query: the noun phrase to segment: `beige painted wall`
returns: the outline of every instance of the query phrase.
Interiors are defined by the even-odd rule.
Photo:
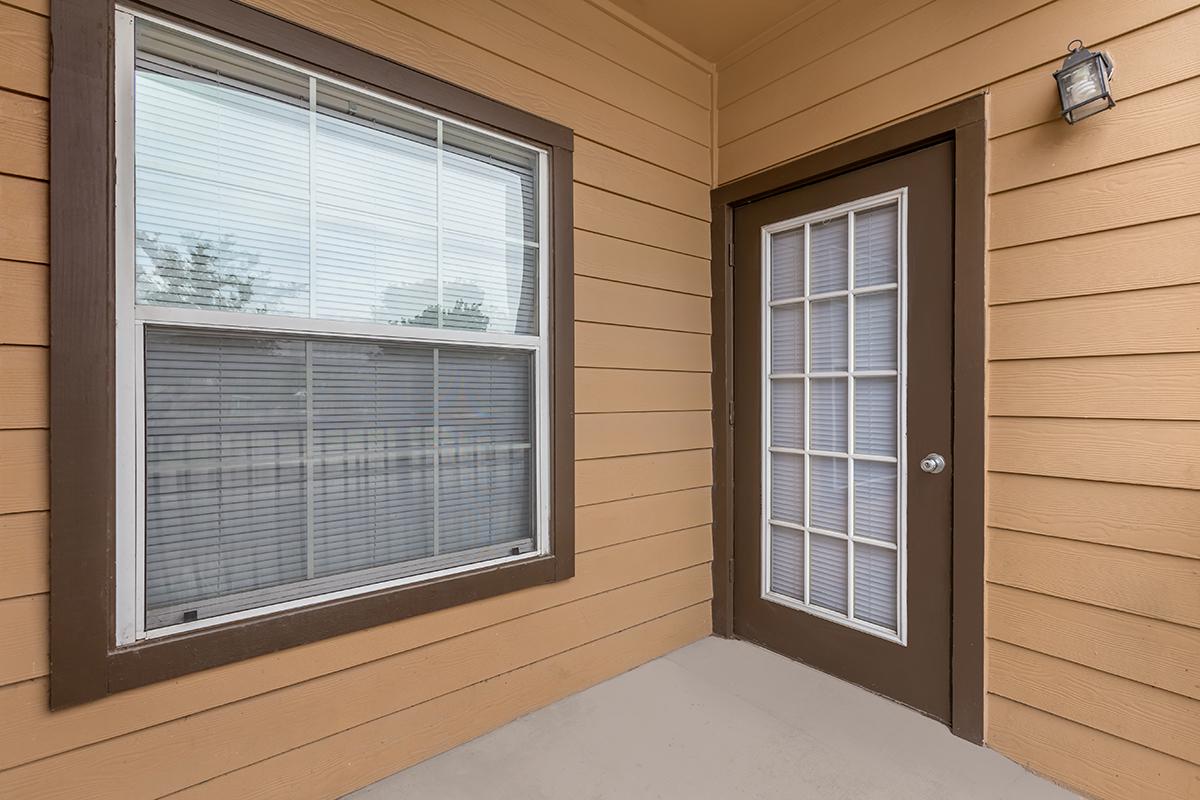
[[[573,127],[576,138],[577,434],[577,577],[566,582],[487,600],[158,684],[60,713],[47,711],[47,142],[48,0],[4,0],[0,5],[0,449],[0,798],[47,798],[252,797],[329,798],[368,783],[536,708],[705,635],[710,631],[711,479],[709,303],[710,72],[581,0],[256,0],[264,9]]]
[[[991,746],[1034,769],[1100,798],[1200,798],[1200,214],[1200,10],[1192,0],[1009,0],[839,0],[718,71],[719,177],[723,183],[974,92],[989,92],[989,452],[987,560],[987,740]],[[1076,36],[1112,52],[1118,108],[1071,128],[1057,118],[1052,73]]]

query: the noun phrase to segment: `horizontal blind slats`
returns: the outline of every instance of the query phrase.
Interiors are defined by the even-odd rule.
[[[404,575],[417,563],[455,566],[486,551],[488,557],[535,549],[533,512],[532,363],[530,353],[407,344],[190,332],[151,328],[146,332],[146,589],[149,626],[177,623],[187,609],[213,615],[311,594],[317,584],[328,590],[359,585],[365,570],[377,581]]]

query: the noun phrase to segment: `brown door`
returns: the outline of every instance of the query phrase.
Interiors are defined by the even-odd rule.
[[[951,587],[953,149],[942,143],[739,207],[734,211],[734,625],[736,634],[949,722],[950,715]]]

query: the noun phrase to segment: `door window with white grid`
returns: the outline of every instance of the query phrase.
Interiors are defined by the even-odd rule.
[[[904,598],[905,550],[904,501],[904,394],[905,190],[899,190],[763,228],[764,456],[763,597],[902,643],[905,639]]]

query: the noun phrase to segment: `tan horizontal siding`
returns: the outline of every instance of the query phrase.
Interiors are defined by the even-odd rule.
[[[695,488],[584,506],[576,510],[577,551],[584,552],[595,548],[606,547],[661,533],[707,526],[712,520],[712,500],[710,487]]]
[[[1195,313],[1200,297],[1200,284],[1145,289],[1131,292],[1056,299],[1041,302],[1006,305],[992,308],[989,353],[993,359],[1042,358],[1149,353],[1183,353],[1200,351],[1200,317]]]
[[[575,188],[575,223],[577,228],[646,244],[656,247],[702,258],[709,258],[710,230],[707,222],[619,195],[595,189],[578,183]]]
[[[989,283],[989,301],[998,304],[1153,288],[1200,282],[1200,216],[1191,216],[1001,250],[990,254]]]
[[[1028,418],[993,418],[990,423],[988,464],[990,469],[998,471],[1191,489],[1200,488],[1200,424],[1191,422],[1129,420],[1083,420]]]
[[[500,0],[503,4],[546,26],[550,27],[574,39],[577,44],[625,66],[701,106],[708,107],[711,99],[711,72],[671,49],[662,45],[593,4],[562,2],[558,0]]]
[[[1189,8],[1192,0],[1148,0],[1136,4],[1117,0],[1106,0],[1101,5],[1083,0],[1061,0],[1045,5],[898,69],[876,70],[878,77],[809,109],[720,147],[720,182],[726,182],[837,141],[984,88],[990,84],[1023,71],[1032,65],[1063,58],[1062,30],[1068,30],[1089,42],[1103,40]],[[929,34],[921,30],[909,34],[919,42]],[[861,58],[872,59],[871,51],[854,50]],[[729,113],[722,113],[721,128],[729,124]],[[903,19],[881,30],[883,36]]]
[[[1200,146],[1108,167],[1093,173],[1072,176],[995,195],[991,199],[990,243],[993,249],[1111,229],[1200,213]]]
[[[46,674],[49,663],[47,648],[48,638],[48,596],[44,594],[0,600],[0,687]]]
[[[993,168],[990,177],[990,189],[999,192],[1189,147],[1200,143],[1200,77],[1121,101],[1120,113],[1099,115],[1092,123],[1078,131],[1065,129],[1060,120],[1054,120],[993,140],[990,145]],[[1042,157],[1046,152],[1054,152],[1053,158]]]
[[[48,96],[49,89],[49,72],[46,67],[49,57],[49,21],[43,16],[5,5],[0,5],[0,87],[40,97]]]
[[[629,456],[580,462],[576,463],[576,501],[579,506],[708,486],[712,484],[712,453],[707,448],[691,451]]]
[[[510,61],[552,79],[570,70],[572,87],[702,144],[708,142],[709,124],[707,102],[698,104],[664,88],[621,64],[596,54],[559,32],[541,25],[530,25],[529,20],[500,3],[489,0],[380,0],[384,5],[440,30],[451,31],[456,38],[481,49],[495,53],[521,54]]]
[[[0,344],[43,345],[48,343],[48,271],[45,265],[0,260]]]
[[[0,345],[0,374],[5,378],[0,384],[0,428],[32,428],[45,427],[48,423],[48,353],[47,348],[7,346]]]
[[[1023,648],[996,641],[989,653],[988,688],[990,692],[1054,714],[1193,763],[1200,763],[1200,726],[1195,725],[1200,716],[1200,701],[1185,697]]]
[[[707,411],[680,411],[676,412],[653,412],[586,414],[576,415],[576,459],[603,458],[639,454],[690,450],[712,447],[712,426],[711,413]]]
[[[988,633],[990,637],[1195,699],[1200,699],[1200,631],[1190,627],[1002,585],[988,585]]]
[[[1167,354],[1001,361],[991,364],[988,387],[990,412],[997,416],[1081,417],[1177,420],[1200,420],[1200,393],[1197,389],[1197,377],[1200,373],[1200,353]]]
[[[724,110],[741,99],[791,75],[808,65],[834,53],[863,34],[857,22],[866,19],[873,30],[882,27],[929,2],[929,0],[842,0],[841,2],[825,3],[814,13],[807,15],[787,30],[727,66],[720,65],[720,79],[718,83],[718,108]],[[739,113],[735,108],[726,112],[726,118],[735,123]]]
[[[46,263],[49,251],[48,236],[48,189],[43,181],[0,175],[0,207],[6,210],[0,217],[0,259]]]
[[[0,430],[0,514],[48,509],[48,432],[44,430]]]
[[[628,196],[641,201],[706,221],[712,218],[708,184],[678,174],[581,137],[576,137],[574,144],[574,177],[578,182]]]
[[[711,295],[709,260],[657,248],[609,236],[577,230],[575,237],[575,272],[579,274],[704,296]]]
[[[49,11],[50,0],[5,0],[5,4],[24,9],[48,17]]]
[[[1001,528],[1200,559],[1200,491],[1006,473],[991,473],[988,477],[989,499],[987,510],[989,524]]]
[[[719,142],[723,146],[766,128],[784,118],[793,119],[803,112],[857,88],[870,85],[873,80],[921,60],[1045,3],[1049,0],[1013,0],[1003,3],[964,3],[959,0],[935,0],[880,27],[874,27],[873,20],[864,19],[860,24],[847,25],[847,21],[859,19],[853,6],[845,8],[840,37],[860,36],[847,46],[838,48],[728,106],[721,102],[721,120]],[[808,39],[820,49],[822,41],[814,30]],[[907,92],[923,88],[909,85]],[[916,4],[899,3],[902,9]],[[863,28],[875,28],[862,36]]]
[[[710,336],[703,334],[629,328],[623,326],[578,322],[576,326],[576,366],[664,370],[711,371]]]
[[[48,547],[49,543],[48,516],[45,512],[29,512],[29,513],[0,515],[0,599],[48,592]]]
[[[1189,559],[993,528],[988,531],[987,578],[993,582],[1193,627],[1200,627],[1200,561]]]
[[[647,411],[694,411],[711,409],[711,375],[704,372],[660,372],[640,370],[600,369],[576,369],[576,413]]]
[[[987,705],[991,746],[1034,771],[1051,776],[1094,797],[1106,800],[1127,800],[1131,798],[1161,798],[1165,800],[1192,800],[1200,786],[1195,765],[1137,745],[1115,736],[994,695],[989,695]]]
[[[0,128],[0,173],[43,179],[48,178],[48,104],[45,100],[0,90],[0,118],[6,121]]]
[[[587,277],[576,277],[576,320],[667,330],[706,333],[711,331],[711,316],[708,298]]]

